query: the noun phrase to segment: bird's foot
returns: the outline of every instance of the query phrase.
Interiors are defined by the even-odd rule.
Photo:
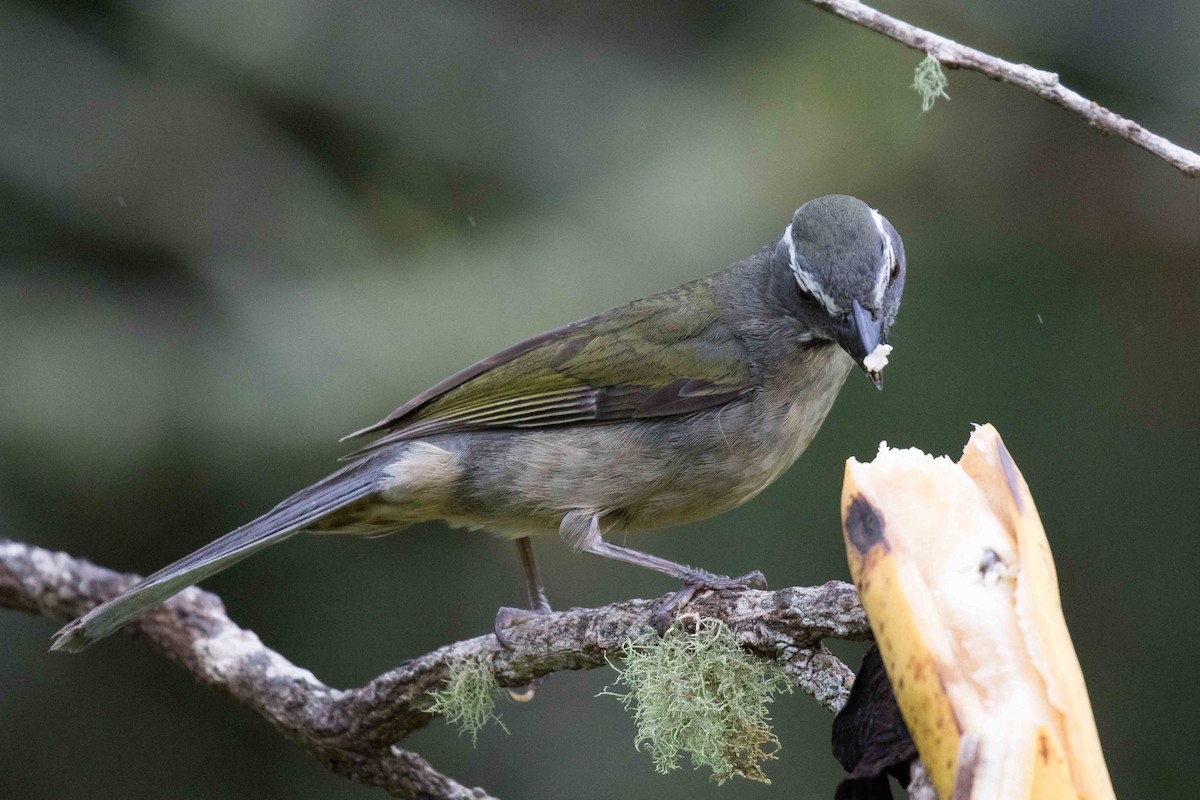
[[[514,649],[514,645],[509,637],[508,632],[517,626],[537,619],[550,613],[552,609],[548,606],[530,609],[507,607],[500,607],[497,612],[494,623],[494,632],[497,639],[504,648],[510,650]]]
[[[675,611],[690,602],[697,593],[708,590],[722,591],[733,590],[742,590],[753,587],[767,588],[767,580],[761,571],[756,570],[738,577],[721,576],[696,568],[688,568],[680,575],[684,585],[654,611],[649,622],[661,635],[671,626]]]
[[[684,584],[696,587],[696,591],[707,590],[744,589],[754,587],[767,589],[767,581],[762,571],[756,570],[738,577],[721,576],[713,574],[701,569],[689,568],[681,577]]]
[[[551,606],[547,605],[531,609],[504,607],[498,609],[494,623],[494,632],[498,641],[505,649],[514,650],[514,645],[508,635],[509,631],[518,625],[535,620],[552,612]],[[509,687],[507,691],[512,699],[517,702],[527,702],[533,699],[537,690],[545,680],[544,676],[535,679],[529,683],[518,687]]]

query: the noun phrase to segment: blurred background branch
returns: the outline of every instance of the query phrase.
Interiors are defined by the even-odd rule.
[[[856,0],[806,0],[812,5],[928,54],[950,69],[966,69],[978,72],[992,79],[1022,88],[1082,117],[1091,126],[1104,135],[1116,135],[1161,158],[1189,178],[1200,177],[1200,155],[1151,132],[1141,125],[1117,114],[1062,85],[1057,74],[1036,69],[1028,65],[1009,62],[923,29],[881,12]]]
[[[660,600],[632,600],[599,608],[558,612],[521,625],[512,631],[513,649],[505,649],[491,634],[457,642],[406,662],[360,688],[346,691],[333,689],[263,644],[257,635],[232,623],[217,595],[192,587],[130,624],[125,631],[146,642],[202,684],[231,697],[261,715],[282,734],[302,746],[335,773],[403,798],[427,797],[460,800],[489,797],[482,789],[469,789],[442,774],[416,754],[396,747],[396,743],[433,720],[426,711],[429,693],[445,685],[451,665],[477,659],[493,665],[498,684],[517,688],[552,672],[606,666],[608,653],[646,632]],[[822,638],[865,640],[871,635],[853,587],[839,581],[818,587],[708,594],[691,603],[690,610],[725,621],[746,651],[778,661],[792,681],[833,712],[845,705],[854,673],[823,647]],[[67,621],[134,583],[138,577],[119,573],[67,555],[8,540],[0,540],[0,607]]]

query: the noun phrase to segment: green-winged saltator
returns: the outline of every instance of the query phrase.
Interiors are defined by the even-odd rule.
[[[905,255],[900,237],[888,221],[857,198],[833,195],[812,200],[798,209],[780,239],[752,256],[711,275],[531,338],[453,375],[352,436],[375,434],[377,438],[353,454],[349,465],[287,499],[264,515],[148,577],[65,627],[55,636],[54,649],[76,651],[111,633],[150,606],[260,550],[300,532],[378,534],[430,519],[488,531],[517,541],[529,584],[532,613],[501,609],[497,629],[549,608],[534,565],[529,536],[557,533],[575,550],[646,566],[684,582],[672,606],[702,587],[725,588],[761,579],[759,572],[731,580],[608,542],[606,532],[665,527],[712,516],[740,505],[764,489],[796,460],[818,430],[848,373],[857,363],[877,385],[890,348],[885,342],[899,307],[905,279]]]

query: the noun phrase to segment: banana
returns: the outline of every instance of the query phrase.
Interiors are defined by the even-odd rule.
[[[975,429],[958,463],[913,449],[899,450],[882,445],[873,463],[847,462],[842,497],[843,526],[850,569],[877,640],[899,706],[939,796],[948,800],[1115,799],[1082,674],[1062,613],[1052,555],[1030,491],[994,427],[987,425]]]

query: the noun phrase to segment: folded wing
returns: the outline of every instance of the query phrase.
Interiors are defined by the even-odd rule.
[[[345,438],[377,433],[383,435],[352,455],[359,455],[394,442],[444,433],[499,428],[527,428],[680,415],[722,405],[750,391],[751,378],[742,343],[721,321],[708,279],[639,300],[617,309],[544,333],[473,365],[404,404],[381,421]]]

